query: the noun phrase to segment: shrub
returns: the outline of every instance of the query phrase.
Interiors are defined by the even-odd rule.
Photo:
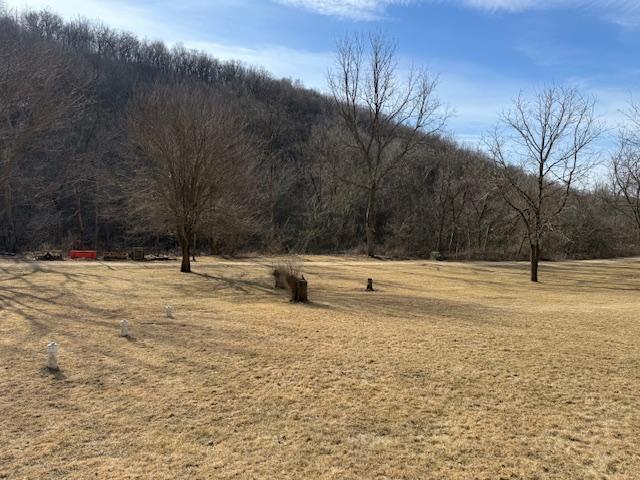
[[[275,282],[274,288],[279,289],[292,289],[295,284],[295,282],[301,275],[301,269],[299,265],[292,261],[287,261],[274,264],[272,272]]]

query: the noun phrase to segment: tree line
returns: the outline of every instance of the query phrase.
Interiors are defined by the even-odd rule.
[[[179,248],[183,258],[182,271],[190,271],[189,258],[194,251],[231,255],[243,252],[361,252],[372,256],[427,257],[435,254],[455,259],[531,259],[531,280],[537,280],[537,263],[543,258],[595,258],[637,254],[640,240],[640,108],[630,103],[627,126],[618,133],[618,150],[611,154],[596,149],[605,127],[594,114],[595,100],[572,88],[553,86],[518,96],[506,109],[481,147],[472,150],[446,136],[447,108],[437,99],[438,77],[419,67],[401,75],[395,45],[382,35],[350,36],[338,43],[336,61],[328,77],[329,95],[320,94],[288,79],[274,79],[268,72],[233,62],[221,62],[204,53],[147,41],[89,20],[66,22],[50,11],[15,13],[0,9],[0,250],[11,252],[74,247],[121,251],[137,244],[159,250]],[[590,168],[595,162],[608,166],[608,176],[598,178]]]

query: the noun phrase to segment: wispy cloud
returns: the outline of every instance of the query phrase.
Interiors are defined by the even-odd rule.
[[[20,11],[26,9],[49,9],[68,19],[83,17],[99,20],[112,27],[132,32],[144,38],[164,41],[170,46],[180,43],[189,49],[204,51],[221,60],[236,60],[255,68],[263,68],[278,78],[289,78],[303,81],[305,86],[321,90],[325,87],[327,67],[333,59],[333,52],[315,51],[275,44],[262,44],[244,45],[236,41],[212,41],[201,39],[203,35],[181,26],[179,22],[173,22],[160,15],[155,15],[154,8],[149,3],[123,0],[67,0],[58,2],[54,0],[4,0],[8,7]],[[238,2],[238,0],[216,0],[220,2]]]
[[[305,86],[319,90],[323,90],[326,85],[326,71],[333,58],[333,52],[314,52],[301,49],[295,49],[278,45],[268,45],[249,48],[242,46],[203,41],[185,41],[184,46],[188,48],[206,52],[221,60],[237,60],[254,67],[263,68],[278,78],[287,78],[303,81]]]
[[[492,11],[507,11],[516,12],[534,9],[577,8],[582,8],[623,11],[640,11],[640,4],[635,0],[534,0],[451,0],[450,3],[456,3],[471,7]]]
[[[369,21],[381,18],[389,6],[396,5],[407,5],[412,3],[416,3],[416,0],[273,0],[277,3],[288,6],[300,8],[323,15],[361,21]]]
[[[143,5],[136,5],[136,2],[128,2],[121,0],[67,0],[63,1],[47,0],[4,0],[7,7],[21,11],[28,9],[37,10],[48,9],[68,19],[74,19],[81,17],[98,20],[112,27],[134,32],[141,35],[156,38],[161,38],[166,30],[159,22],[153,19],[152,13]]]
[[[545,3],[552,3],[553,0],[551,2],[528,0],[453,0],[448,3],[454,3],[461,4],[468,7],[491,11],[497,11],[518,12],[533,8],[540,8]]]
[[[333,52],[314,51],[273,44],[245,46],[237,42],[220,42],[196,39],[202,35],[185,32],[177,23],[172,23],[161,16],[156,16],[152,7],[142,2],[132,2],[125,0],[66,0],[60,3],[53,0],[5,0],[9,8],[20,10],[25,8],[36,9],[50,9],[68,19],[74,19],[80,16],[99,20],[112,27],[129,31],[148,39],[165,41],[170,47],[179,43],[190,49],[203,51],[221,60],[236,60],[255,68],[262,68],[279,78],[289,78],[303,81],[305,86],[321,90],[325,87],[327,66],[332,62]]]
[[[358,21],[369,21],[378,20],[384,17],[389,7],[416,4],[450,4],[495,13],[499,12],[516,13],[532,10],[545,10],[563,8],[575,8],[587,11],[593,11],[603,15],[610,20],[625,26],[637,25],[640,20],[640,2],[636,0],[491,0],[271,0],[279,4],[303,9],[323,15]]]
[[[449,2],[490,12],[503,12],[518,13],[533,10],[574,9],[596,14],[609,21],[625,27],[637,27],[640,23],[640,3],[636,0],[448,0]]]

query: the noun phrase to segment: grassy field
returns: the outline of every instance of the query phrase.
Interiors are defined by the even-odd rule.
[[[200,259],[192,275],[178,274],[178,264],[0,262],[0,478],[21,479],[71,478],[237,479],[640,479],[640,260],[578,262],[543,264],[540,285],[529,284],[526,264],[399,262],[327,257],[299,257],[313,300],[309,305],[289,304],[285,292],[273,291],[269,268],[273,259],[260,258],[240,260]],[[60,372],[46,371],[46,343],[53,338],[60,344]],[[130,320],[132,339],[119,338],[119,320]],[[373,277],[378,292],[365,293],[366,277]],[[164,304],[173,304],[175,319],[164,318]]]

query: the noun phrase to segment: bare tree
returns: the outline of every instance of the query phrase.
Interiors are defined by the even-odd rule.
[[[181,272],[191,272],[190,260],[194,236],[207,218],[225,211],[225,203],[232,199],[246,173],[254,154],[253,142],[246,130],[245,122],[232,106],[209,88],[199,83],[185,82],[178,84],[159,84],[148,93],[142,95],[132,108],[129,119],[132,140],[136,151],[145,165],[144,175],[149,175],[151,181],[147,188],[151,205],[156,207],[157,217],[170,217],[182,252]]]
[[[94,75],[84,66],[71,60],[55,47],[20,31],[5,18],[0,18],[0,191],[4,200],[0,205],[4,227],[12,229],[13,223],[12,186],[10,181],[21,159],[36,152],[50,152],[60,145],[52,135],[72,126],[87,102],[87,89]]]
[[[372,34],[365,38],[357,36],[345,38],[338,44],[336,64],[328,76],[329,85],[341,119],[350,135],[350,147],[358,152],[360,176],[343,179],[367,193],[366,226],[367,255],[375,256],[375,220],[377,195],[382,187],[385,179],[392,170],[402,165],[428,135],[438,132],[445,124],[447,114],[434,94],[437,82],[426,70],[411,69],[404,81],[399,76],[395,45],[380,34]]]
[[[509,111],[505,112],[488,143],[489,150],[496,167],[496,177],[500,191],[505,201],[519,216],[526,230],[530,247],[531,281],[538,282],[538,268],[544,236],[554,227],[554,222],[564,209],[576,181],[586,173],[591,165],[589,149],[602,132],[602,127],[594,115],[594,100],[583,96],[575,89],[552,86],[538,92],[530,100],[520,94]]]
[[[620,129],[618,140],[618,149],[612,157],[610,167],[611,182],[616,206],[632,219],[636,227],[638,237],[640,237],[640,106],[635,101],[631,100],[629,108],[625,113],[628,120],[627,125]]]

